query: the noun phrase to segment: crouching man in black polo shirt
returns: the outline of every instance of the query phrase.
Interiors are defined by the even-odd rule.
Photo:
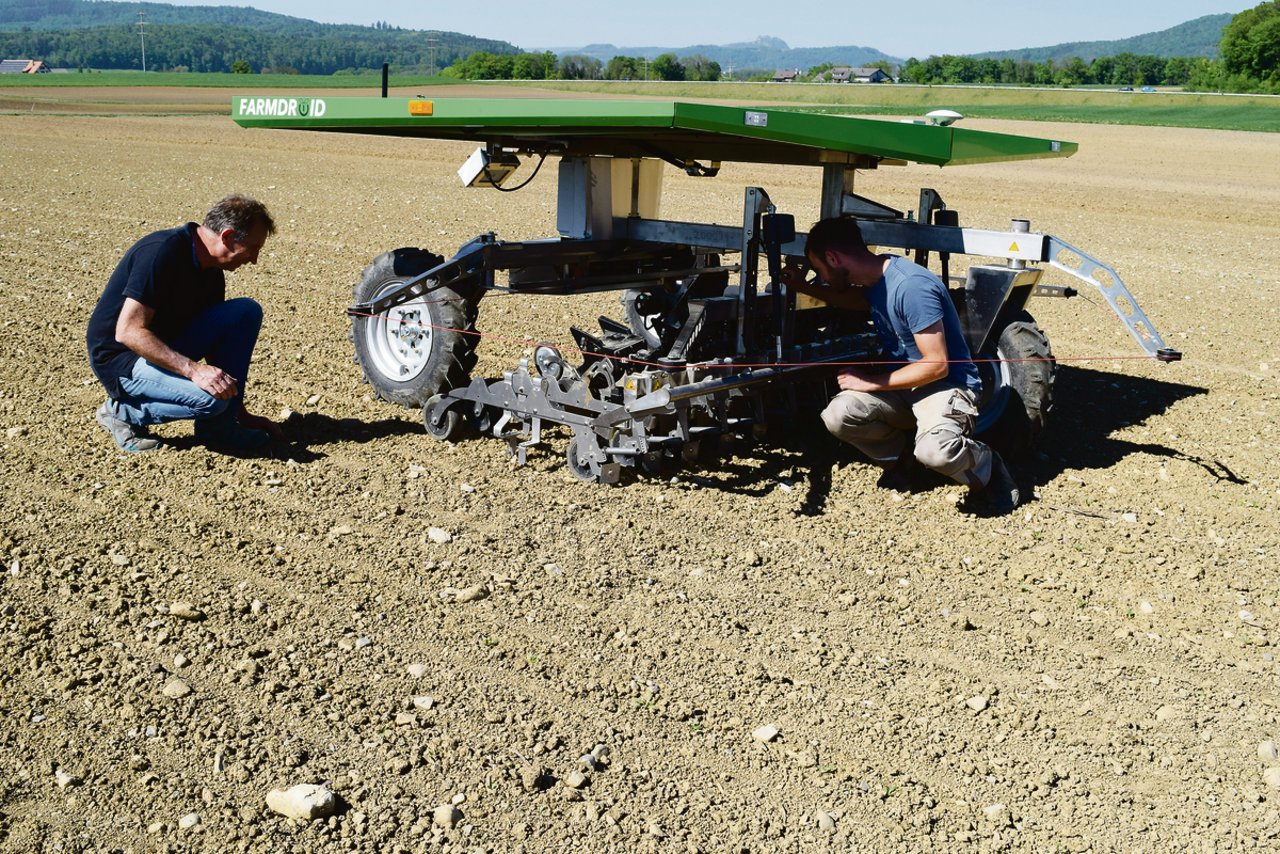
[[[160,441],[147,433],[148,425],[183,419],[195,419],[195,436],[209,445],[236,452],[256,449],[281,432],[269,419],[249,414],[242,405],[250,361],[262,321],[262,307],[250,298],[226,299],[224,273],[255,262],[275,225],[266,207],[254,199],[233,194],[216,203],[199,226],[195,223],[147,235],[131,247],[115,269],[88,323],[87,344],[93,371],[107,391],[107,400],[97,409],[96,420],[125,452],[146,452],[160,447]]]

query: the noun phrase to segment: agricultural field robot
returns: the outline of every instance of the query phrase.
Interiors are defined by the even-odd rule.
[[[1026,442],[1040,429],[1051,406],[1055,364],[1048,339],[1027,310],[1032,297],[1066,297],[1082,289],[1100,294],[1146,354],[1161,361],[1177,361],[1113,268],[1057,237],[1032,231],[1027,220],[1013,218],[1007,231],[965,228],[935,190],[921,189],[916,211],[898,211],[853,192],[856,171],[909,162],[949,165],[1071,156],[1075,143],[955,128],[953,112],[939,111],[926,122],[896,122],[775,109],[664,101],[535,99],[315,98],[236,96],[232,116],[242,126],[376,134],[475,142],[477,149],[457,172],[464,185],[511,190],[512,174],[525,159],[559,157],[556,237],[512,241],[481,233],[446,258],[423,248],[398,248],[374,258],[355,287],[349,313],[356,362],[380,399],[421,410],[428,434],[448,441],[467,429],[505,440],[519,461],[553,429],[569,437],[566,454],[569,470],[581,480],[616,483],[625,469],[655,471],[667,461],[714,459],[733,437],[761,436],[771,423],[793,423],[797,413],[817,412],[830,396],[839,365],[877,360],[881,347],[868,318],[791,292],[779,281],[784,263],[804,257],[805,236],[761,187],[746,187],[740,224],[689,223],[660,218],[664,164],[711,179],[725,162],[810,166],[821,174],[820,215],[855,217],[868,244],[906,252],[923,265],[935,262],[952,295],[983,380],[977,430],[1007,442]],[[476,377],[477,317],[486,295],[498,289],[514,294],[565,295],[616,291],[620,319],[602,317],[589,329],[573,327],[574,351],[543,344],[499,378]],[[1071,286],[1041,283],[1047,268],[1065,273]]]

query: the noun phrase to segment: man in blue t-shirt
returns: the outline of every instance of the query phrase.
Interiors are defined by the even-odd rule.
[[[1019,490],[997,452],[972,437],[980,379],[963,336],[958,315],[943,282],[929,270],[899,256],[870,253],[854,220],[836,217],[816,223],[806,239],[806,258],[823,284],[805,282],[801,271],[791,266],[783,279],[788,286],[842,308],[868,310],[885,351],[881,365],[847,366],[836,376],[840,391],[821,414],[826,427],[838,438],[854,445],[885,470],[878,483],[886,488],[909,489],[910,470],[917,462],[966,486],[993,512],[1010,513],[1020,502]]]
[[[224,273],[246,264],[255,264],[268,236],[275,232],[274,222],[263,204],[245,196],[231,195],[216,203],[200,225],[193,223],[147,235],[129,249],[112,274],[88,324],[86,340],[92,369],[109,395],[94,416],[122,450],[138,453],[157,449],[161,443],[147,432],[147,425],[194,418],[196,436],[209,445],[237,451],[253,450],[280,433],[277,424],[244,410],[243,399],[249,365],[262,320],[261,305],[249,298],[226,299]]]

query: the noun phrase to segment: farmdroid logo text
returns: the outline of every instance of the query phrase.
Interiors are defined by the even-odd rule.
[[[323,98],[240,98],[238,112],[243,116],[296,117],[322,117],[328,108]]]

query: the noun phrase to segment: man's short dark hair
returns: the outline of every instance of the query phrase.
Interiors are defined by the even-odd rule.
[[[276,232],[274,221],[264,205],[255,199],[234,193],[222,199],[207,213],[203,223],[204,227],[219,234],[230,227],[237,239],[241,241],[248,239],[249,234],[260,224],[265,227],[268,236]]]
[[[855,219],[844,217],[836,217],[822,220],[814,224],[806,238],[806,254],[810,257],[821,257],[826,251],[834,251],[851,255],[868,249]]]

